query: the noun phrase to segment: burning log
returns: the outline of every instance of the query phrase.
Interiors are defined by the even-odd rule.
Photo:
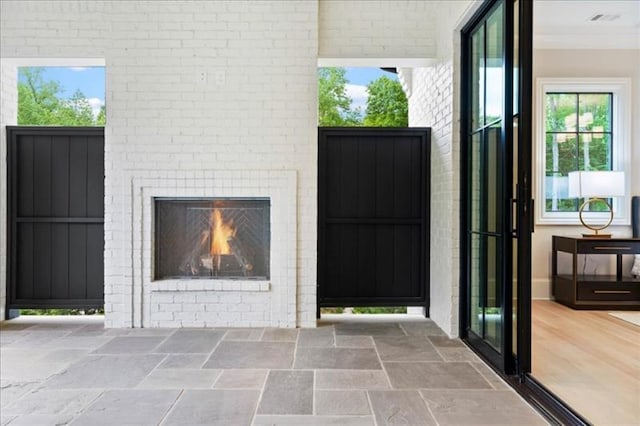
[[[203,266],[202,261],[200,255],[207,244],[210,236],[209,230],[204,230],[201,234],[201,236],[196,245],[189,255],[185,259],[181,264],[179,268],[182,272],[188,275],[198,275],[200,270]]]
[[[243,272],[245,276],[250,274],[253,269],[253,265],[251,264],[243,253],[243,251],[241,247],[241,243],[235,238],[231,238],[226,242],[228,242],[231,252],[241,267]]]

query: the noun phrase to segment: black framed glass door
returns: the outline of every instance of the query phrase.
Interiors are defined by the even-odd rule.
[[[522,73],[522,61],[530,63],[530,28],[519,24],[532,11],[518,0],[486,1],[462,33],[462,74],[461,171],[462,206],[461,225],[462,279],[461,298],[461,336],[497,368],[507,374],[522,373],[528,364],[527,333],[528,314],[530,303],[525,293],[530,291],[530,177],[531,167],[530,106],[523,107],[523,102],[530,102],[530,67],[526,68],[527,76]]]

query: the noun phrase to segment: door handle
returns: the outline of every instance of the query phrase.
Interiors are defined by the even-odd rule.
[[[516,198],[511,198],[510,201],[509,224],[510,235],[514,238],[518,238],[518,228],[517,224],[518,216],[518,206],[519,200]],[[515,213],[514,211],[515,208]]]

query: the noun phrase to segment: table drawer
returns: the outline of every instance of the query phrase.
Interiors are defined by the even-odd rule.
[[[619,242],[607,241],[607,239],[603,239],[602,241],[578,241],[577,244],[578,253],[585,254],[631,254],[640,253],[640,241],[629,241]]]
[[[640,301],[640,282],[636,283],[612,283],[590,282],[578,282],[577,296],[578,300],[583,301]]]

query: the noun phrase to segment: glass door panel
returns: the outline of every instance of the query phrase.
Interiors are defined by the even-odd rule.
[[[502,353],[503,297],[502,252],[501,248],[503,239],[502,233],[503,215],[502,206],[504,173],[503,114],[504,83],[503,60],[503,35],[504,7],[499,3],[481,24],[471,32],[470,85],[471,110],[467,157],[469,162],[468,187],[468,232],[469,255],[468,264],[469,314],[469,331],[500,355]]]
[[[462,104],[468,107],[462,113],[462,169],[465,174],[462,183],[462,240],[464,282],[462,299],[465,305],[461,334],[469,343],[496,366],[506,372],[516,370],[516,359],[517,351],[519,327],[524,319],[518,317],[522,308],[522,290],[531,283],[526,273],[530,268],[530,203],[529,199],[530,146],[517,144],[530,144],[530,108],[519,99],[523,90],[522,60],[519,56],[523,50],[519,33],[522,29],[518,17],[525,8],[521,0],[497,0],[486,3],[463,31],[463,75]],[[520,115],[526,110],[526,129],[521,128],[523,123]],[[525,141],[518,135],[527,135]]]

